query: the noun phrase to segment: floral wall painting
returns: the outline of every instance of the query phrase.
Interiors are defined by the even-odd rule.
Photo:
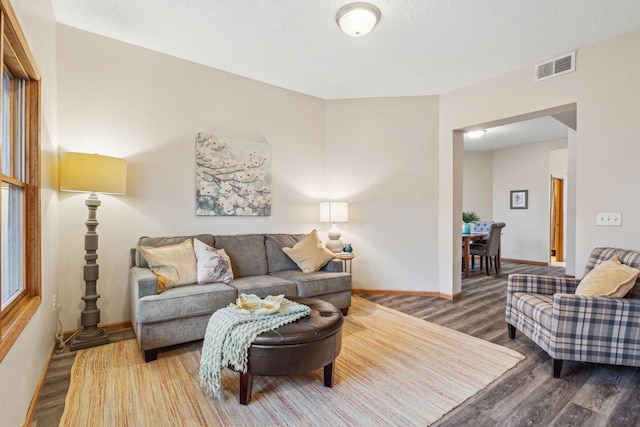
[[[208,134],[198,133],[196,141],[196,216],[269,216],[271,209],[271,146],[265,143],[221,137]]]

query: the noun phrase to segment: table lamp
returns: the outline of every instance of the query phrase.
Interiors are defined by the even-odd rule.
[[[337,222],[348,222],[348,202],[338,202],[332,201],[330,202],[320,202],[320,222],[331,222],[332,226],[328,234],[330,240],[326,244],[327,249],[335,253],[342,252],[344,246],[340,238],[341,234],[336,225]]]
[[[96,218],[96,212],[100,202],[96,193],[124,195],[126,190],[126,180],[127,164],[125,160],[101,155],[68,152],[61,155],[59,184],[61,191],[84,192],[90,192],[85,204],[88,208],[87,232],[85,236],[85,264],[84,268],[85,294],[82,298],[86,304],[81,314],[81,321],[82,329],[71,338],[71,350],[87,348],[109,343],[109,338],[107,332],[98,326],[100,319],[100,311],[96,304],[100,296],[97,292],[97,280],[99,276],[99,267],[97,263],[98,236],[95,230],[99,224]]]

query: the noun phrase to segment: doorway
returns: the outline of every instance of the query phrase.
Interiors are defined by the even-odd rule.
[[[564,255],[564,214],[565,210],[564,205],[564,179],[562,178],[551,176],[551,183],[550,218],[550,251],[549,255],[550,261],[550,265],[561,265],[565,262]]]

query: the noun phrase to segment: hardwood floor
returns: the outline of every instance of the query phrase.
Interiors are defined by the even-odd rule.
[[[636,368],[564,361],[561,379],[553,379],[550,357],[519,331],[515,340],[509,340],[504,319],[507,275],[513,273],[542,274],[564,276],[564,267],[549,267],[503,262],[500,275],[488,277],[483,273],[474,273],[462,282],[463,298],[453,301],[430,297],[374,295],[359,295],[372,301],[434,323],[439,324],[517,351],[526,356],[525,360],[498,380],[433,425],[440,427],[456,426],[640,426],[640,369]]]
[[[374,302],[512,349],[525,355],[526,359],[498,380],[434,424],[439,427],[452,426],[640,426],[640,370],[636,368],[572,362],[564,362],[561,379],[552,378],[550,357],[519,332],[515,340],[508,339],[504,317],[507,275],[513,273],[545,274],[563,276],[565,269],[503,262],[500,276],[487,276],[476,267],[470,278],[462,280],[463,298],[453,301],[432,297],[387,295],[359,295]],[[54,355],[47,373],[41,397],[30,425],[40,427],[57,426],[63,410],[75,353],[67,349],[62,353]],[[111,334],[112,341],[133,338],[131,329]]]
[[[39,401],[31,421],[28,427],[57,427],[64,410],[65,399],[70,382],[71,368],[75,359],[76,352],[69,349],[69,344],[67,344],[64,351],[60,353],[55,353],[49,365],[45,378]],[[127,339],[136,339],[132,329],[129,328],[115,332],[109,334],[111,342],[115,342]]]

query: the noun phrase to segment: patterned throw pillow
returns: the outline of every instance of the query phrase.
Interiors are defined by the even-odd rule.
[[[575,292],[576,295],[589,296],[601,296],[624,297],[634,285],[640,270],[628,266],[621,263],[617,255],[606,261],[601,263],[591,270],[580,282]]]
[[[224,249],[217,249],[205,244],[198,239],[194,239],[194,248],[197,261],[197,283],[202,284],[218,282],[229,284],[234,278],[230,259]]]
[[[196,281],[196,260],[191,239],[189,239],[180,244],[157,247],[152,247],[140,246],[139,249],[142,254],[149,265],[150,270],[157,276],[158,282],[158,292],[160,293],[171,287],[189,284],[194,284]]]
[[[296,244],[292,248],[286,247],[281,248],[299,267],[304,273],[316,272],[325,265],[329,261],[335,257],[334,253],[323,247],[315,228],[310,234]]]

